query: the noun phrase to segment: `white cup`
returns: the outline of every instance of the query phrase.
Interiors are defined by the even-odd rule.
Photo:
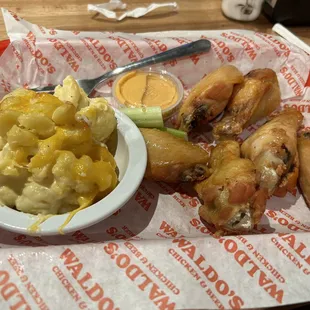
[[[256,19],[257,19],[260,14],[262,7],[263,1],[265,0],[222,0],[222,11],[225,16],[232,19],[242,21],[252,21]]]

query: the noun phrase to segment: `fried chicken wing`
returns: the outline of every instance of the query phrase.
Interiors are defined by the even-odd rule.
[[[301,113],[294,109],[288,108],[283,111],[277,116],[265,124],[244,141],[241,148],[242,156],[253,161],[257,170],[260,175],[260,187],[266,189],[269,196],[274,195],[281,197],[285,196],[288,191],[291,192],[295,189],[298,176],[299,164],[297,148],[297,131],[302,121],[303,117]]]
[[[267,195],[265,191],[259,189],[255,166],[249,159],[240,158],[240,145],[235,141],[222,141],[211,152],[210,162],[212,175],[209,178],[201,182],[197,183],[194,187],[203,203],[199,210],[199,215],[205,220],[215,226],[219,234],[226,232],[236,233],[250,231],[260,220],[265,210],[266,201]]]
[[[223,119],[214,126],[213,134],[216,139],[225,138],[231,138],[242,133],[243,129],[256,122],[262,118],[267,116],[279,107],[281,99],[279,86],[276,74],[272,69],[258,69],[249,72],[245,77],[244,82],[235,86],[234,89],[233,94],[227,106]]]
[[[210,73],[197,84],[194,87],[180,109],[178,117],[179,128],[185,131],[190,131],[196,128],[201,123],[210,121],[220,114],[225,108],[232,94],[234,85],[237,84],[242,83],[244,79],[242,73],[235,67],[231,65],[225,65]]]
[[[201,148],[180,138],[175,137],[169,133],[156,129],[140,128],[141,132],[145,140],[147,148],[148,156],[147,166],[145,174],[145,178],[155,181],[161,181],[169,183],[188,182],[192,182],[196,180],[202,180],[207,176],[208,172],[207,166],[209,158],[209,154]]]
[[[310,208],[310,167],[309,163],[310,155],[310,132],[304,132],[298,139],[298,149],[300,165],[299,176],[299,184],[304,198],[309,208]]]

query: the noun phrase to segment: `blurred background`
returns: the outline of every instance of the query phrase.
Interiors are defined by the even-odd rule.
[[[110,1],[96,0],[7,0],[0,0],[0,6],[9,9],[30,22],[50,28],[56,28],[68,30],[124,31],[129,32],[144,32],[168,30],[231,29],[248,29],[269,33],[275,22],[280,22],[309,44],[310,40],[310,0],[304,0],[189,0],[181,0],[175,1],[179,9],[175,11],[161,12],[157,14],[146,15],[137,19],[131,18],[126,18],[121,21],[117,21],[105,18],[101,13],[88,12],[87,4],[102,4]],[[147,7],[152,1],[138,0],[125,0],[128,9],[140,7]],[[0,26],[0,39],[6,39],[6,31],[1,17]],[[163,3],[172,1],[154,1]],[[247,22],[241,20],[248,20]]]

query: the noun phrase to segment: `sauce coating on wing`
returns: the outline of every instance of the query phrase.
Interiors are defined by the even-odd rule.
[[[223,112],[232,94],[234,85],[237,84],[242,83],[244,79],[242,73],[235,67],[231,65],[225,65],[210,73],[194,86],[189,95],[181,106],[178,117],[178,124],[180,128],[185,131],[191,131],[198,127],[201,123],[209,122]]]
[[[218,235],[226,232],[235,233],[250,231],[254,225],[258,223],[264,213],[267,195],[264,191],[259,190],[259,182],[254,164],[248,159],[240,158],[240,145],[235,141],[222,141],[212,151],[210,161],[212,174],[209,178],[201,182],[196,183],[195,189],[203,203],[199,210],[199,214],[202,218],[216,227]]]
[[[145,140],[148,153],[148,158],[145,178],[155,181],[162,181],[170,183],[187,182],[192,182],[204,179],[208,174],[207,166],[209,159],[209,154],[198,146],[184,140],[176,137],[167,132],[156,129],[141,128],[140,130]]]
[[[260,187],[267,190],[269,196],[276,195],[281,197],[285,195],[288,191],[292,191],[296,186],[299,165],[297,147],[297,131],[302,121],[303,117],[301,113],[294,109],[285,109],[278,115],[262,126],[248,138],[244,142],[241,147],[242,156],[253,161],[260,176]]]
[[[251,71],[246,75],[243,83],[234,86],[234,90],[226,109],[223,119],[214,125],[213,134],[216,139],[220,139],[234,137],[242,133],[245,128],[270,114],[280,106],[281,97],[278,80],[275,72],[270,69],[257,69]]]

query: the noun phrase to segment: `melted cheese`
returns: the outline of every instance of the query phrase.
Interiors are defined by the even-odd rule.
[[[116,163],[112,155],[103,143],[115,129],[117,124],[114,111],[104,98],[89,99],[73,78],[69,76],[64,81],[63,86],[58,86],[55,92],[55,96],[48,94],[40,94],[24,89],[17,90],[4,97],[0,103],[0,203],[26,213],[37,215],[38,219],[29,227],[29,231],[34,232],[38,230],[40,225],[53,215],[60,214],[70,211],[65,222],[59,229],[60,233],[76,213],[92,204],[93,200],[97,197],[103,197],[113,190],[117,184]]]
[[[80,207],[70,212],[67,218],[64,223],[60,226],[58,230],[60,234],[64,234],[63,230],[65,227],[78,212],[86,208],[91,204],[95,197],[97,193],[98,192],[94,192],[85,197],[81,196],[78,200]]]
[[[34,233],[40,230],[40,225],[48,219],[54,215],[44,215],[38,214],[40,215],[37,215],[38,220],[27,229],[29,232]]]

